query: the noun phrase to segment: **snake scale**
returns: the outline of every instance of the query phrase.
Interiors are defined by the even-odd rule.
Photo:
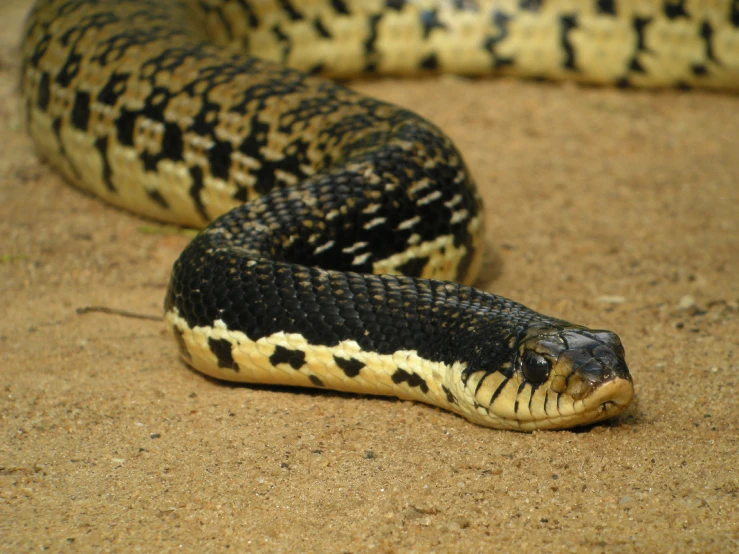
[[[455,412],[475,423],[496,428],[528,430],[589,424],[621,413],[633,400],[634,390],[619,336],[539,314],[515,302],[469,287],[478,271],[483,217],[480,198],[460,153],[437,127],[411,112],[359,94],[325,78],[369,74],[413,74],[443,71],[474,75],[505,74],[645,87],[688,86],[729,89],[739,85],[739,7],[733,1],[486,0],[37,0],[23,34],[21,92],[26,124],[40,152],[74,184],[113,204],[151,218],[204,228],[175,262],[165,301],[165,320],[186,362],[207,375],[234,381],[317,387],[418,400]]]

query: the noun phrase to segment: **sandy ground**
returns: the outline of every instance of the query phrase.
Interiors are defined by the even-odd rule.
[[[270,388],[229,386],[205,378],[182,365],[161,323],[102,314],[76,314],[78,307],[98,305],[158,315],[171,264],[188,238],[110,207],[71,188],[36,157],[17,112],[18,36],[27,0],[4,0],[0,12],[0,552],[81,551],[447,552],[524,551],[621,552],[633,551],[726,552],[739,550],[739,340],[739,98],[696,92],[628,92],[498,80],[471,81],[452,78],[355,83],[357,89],[412,108],[435,121],[455,139],[478,180],[487,202],[489,259],[481,285],[544,312],[621,334],[637,388],[637,403],[617,421],[582,431],[521,434],[484,429],[429,406],[393,400]]]

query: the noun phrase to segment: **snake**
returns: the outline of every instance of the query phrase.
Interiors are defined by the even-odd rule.
[[[439,127],[410,111],[358,93],[336,81],[360,75],[418,75],[443,72],[472,76],[499,75],[622,86],[736,89],[739,82],[739,6],[731,1],[519,0],[36,0],[23,30],[20,95],[25,124],[41,155],[71,183],[109,203],[148,218],[202,229],[175,261],[164,303],[164,320],[186,364],[210,377],[237,382],[319,388],[420,401],[459,414],[473,423],[497,429],[527,431],[588,425],[621,414],[634,399],[634,386],[620,338],[612,331],[592,329],[539,313],[506,298],[471,287],[480,269],[483,236],[482,199],[460,152]]]

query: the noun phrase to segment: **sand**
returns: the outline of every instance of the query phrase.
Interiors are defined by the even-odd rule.
[[[568,320],[616,331],[623,339],[637,391],[636,403],[618,420],[586,430],[524,434],[486,429],[429,406],[395,400],[286,389],[226,385],[203,377],[178,362],[175,345],[159,322],[75,310],[92,304],[158,316],[171,264],[189,239],[181,233],[110,207],[73,189],[36,156],[17,110],[18,39],[28,0],[3,0],[0,17],[0,551],[104,552],[290,552],[544,552],[726,552],[739,550],[739,306],[739,98],[700,92],[637,92],[490,79],[476,81],[448,77],[351,83],[359,90],[414,109],[437,123],[456,141],[478,181],[487,205],[488,256],[480,286]]]

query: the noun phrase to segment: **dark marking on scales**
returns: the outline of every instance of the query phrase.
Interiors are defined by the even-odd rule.
[[[346,5],[343,0],[331,0],[331,5],[335,12],[341,15],[349,15],[349,11]]]
[[[153,202],[159,206],[164,209],[169,209],[170,206],[166,199],[162,196],[160,192],[156,190],[150,190],[146,189],[146,194]]]
[[[331,33],[325,26],[318,16],[312,23],[315,30],[321,38],[329,39],[333,38]]]
[[[429,257],[428,256],[424,257],[418,257],[410,259],[404,263],[399,265],[397,268],[403,275],[415,277],[420,277],[423,270],[429,261]]]
[[[239,371],[239,367],[233,358],[232,351],[232,343],[225,339],[220,339],[208,338],[208,344],[210,348],[215,355],[218,361],[218,367],[221,368],[231,369],[237,372]]]
[[[207,222],[210,218],[207,213],[204,203],[200,195],[201,191],[205,188],[204,177],[204,173],[202,168],[198,166],[194,166],[188,169],[192,180],[192,184],[189,190],[189,194],[197,211],[203,220]]]
[[[106,187],[110,192],[117,193],[117,190],[112,180],[113,173],[107,152],[108,148],[108,136],[104,136],[96,139],[94,145],[100,156],[102,163],[102,174],[101,176]]]
[[[39,79],[37,96],[36,101],[36,105],[40,111],[45,112],[47,111],[50,101],[51,95],[50,86],[51,88],[50,80],[50,76],[48,72],[43,72]]]
[[[335,362],[339,368],[343,371],[346,376],[350,378],[354,378],[359,375],[360,371],[365,367],[364,363],[358,360],[351,358],[347,359],[334,355],[333,357]]]
[[[578,28],[578,22],[576,17],[568,15],[560,17],[560,26],[561,30],[560,43],[565,54],[565,59],[563,63],[564,68],[576,72],[580,70],[577,66],[574,45],[572,44],[570,35],[572,31]]]
[[[423,58],[420,63],[421,68],[425,70],[429,70],[433,71],[438,69],[439,65],[438,57],[435,53],[431,53]]]
[[[494,70],[506,67],[510,67],[514,65],[514,58],[507,56],[502,56],[496,52],[497,45],[506,39],[510,34],[509,25],[513,16],[497,9],[493,11],[491,20],[493,26],[497,31],[485,39],[482,44],[483,48],[490,53],[492,60],[491,66]]]
[[[421,23],[423,27],[423,38],[427,40],[429,36],[434,29],[440,29],[444,30],[448,27],[438,18],[438,9],[429,9],[423,10],[419,13]]]
[[[689,15],[686,9],[685,4],[685,0],[679,0],[671,2],[666,2],[664,6],[664,13],[667,18],[671,20],[678,19],[689,18]]]
[[[90,118],[90,106],[91,98],[89,93],[84,91],[76,91],[70,118],[70,122],[72,126],[81,131],[87,131]]]
[[[614,0],[598,0],[596,4],[596,13],[608,15],[613,16],[617,16]]]
[[[401,369],[397,369],[391,378],[394,384],[399,384],[405,382],[411,387],[419,387],[423,393],[428,393],[429,388],[425,380],[418,375]]]
[[[456,398],[449,388],[444,385],[442,385],[442,389],[446,396],[447,401],[451,404],[458,405],[458,402]]]
[[[269,359],[270,363],[274,366],[284,363],[289,364],[293,369],[298,370],[305,364],[305,354],[303,351],[290,349],[277,345],[274,352]]]

